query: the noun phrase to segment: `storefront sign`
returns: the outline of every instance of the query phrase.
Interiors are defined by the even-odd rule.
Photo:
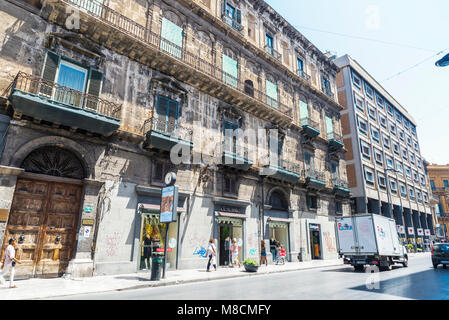
[[[430,229],[425,229],[424,232],[425,236],[430,236],[431,234]]]
[[[156,252],[164,252],[164,248],[156,248]],[[167,248],[167,252],[172,252],[172,248]]]
[[[319,231],[320,229],[319,230],[319,225],[317,224],[309,224],[309,227],[310,231]]]
[[[170,186],[162,189],[161,208],[160,219],[160,223],[167,223],[176,222],[177,218],[177,209],[175,205],[178,203],[178,187],[174,186]]]
[[[404,226],[400,225],[397,225],[397,232],[400,233],[405,233],[405,230]]]
[[[234,213],[241,213],[239,209],[239,208],[234,207],[222,206],[219,211],[223,212]]]
[[[95,220],[93,219],[82,219],[82,225],[93,226],[95,224]]]
[[[410,235],[414,235],[414,229],[410,227],[406,230],[408,230],[408,234]]]
[[[424,234],[424,230],[422,228],[418,228],[417,231],[418,236],[423,236]]]
[[[92,213],[94,205],[92,204],[86,204],[84,207],[84,212],[87,213]]]

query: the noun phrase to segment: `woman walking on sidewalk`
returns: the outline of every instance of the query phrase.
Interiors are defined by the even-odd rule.
[[[238,264],[239,268],[241,265],[239,259],[239,247],[235,238],[234,238],[232,242],[233,242],[231,249],[232,253],[232,266],[233,268],[235,264]]]
[[[207,257],[209,257],[208,263],[207,266],[207,272],[210,272],[210,269],[211,263],[214,267],[216,272],[217,268],[215,259],[216,255],[216,249],[213,238],[212,237],[209,241],[209,243],[207,251]]]
[[[10,288],[17,288],[14,284],[14,273],[15,273],[14,269],[16,262],[20,264],[22,262],[15,258],[15,240],[16,239],[12,238],[9,241],[9,245],[6,247],[4,257],[2,263],[3,269],[0,273],[0,282],[2,285],[5,283],[4,274],[5,276],[8,271],[10,271]]]
[[[266,245],[264,240],[261,240],[261,252],[260,261],[260,265],[263,265],[264,260],[267,267],[268,264],[267,261],[267,258]]]

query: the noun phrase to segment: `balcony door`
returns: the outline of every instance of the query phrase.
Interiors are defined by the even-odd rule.
[[[172,135],[177,127],[178,113],[178,102],[171,99],[167,97],[161,95],[157,95],[156,104],[156,117],[153,118],[153,126],[154,130],[167,135]]]
[[[81,93],[85,91],[88,73],[87,69],[80,67],[72,63],[62,60],[59,67],[57,78],[57,84],[74,90]],[[82,96],[81,94],[77,94],[73,91],[65,89],[61,89],[58,86],[55,91],[55,100],[59,102],[80,107],[83,105]]]

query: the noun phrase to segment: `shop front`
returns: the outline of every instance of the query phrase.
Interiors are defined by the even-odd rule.
[[[136,224],[136,229],[138,240],[137,249],[137,271],[146,271],[151,270],[152,256],[154,254],[164,255],[165,246],[167,249],[166,266],[167,270],[173,270],[178,269],[179,251],[179,229],[180,220],[179,218],[185,211],[186,200],[189,195],[180,193],[179,196],[177,211],[178,217],[177,221],[167,224],[160,222],[160,215],[161,189],[137,186],[139,196],[138,212]]]
[[[232,241],[235,239],[239,249],[238,254],[238,258],[241,264],[245,258],[246,243],[245,239],[246,207],[250,204],[242,201],[220,198],[214,198],[215,225],[214,230],[215,237],[217,240],[217,262],[219,266],[231,266],[233,258],[232,251]]]
[[[275,254],[276,243],[279,242],[282,248],[286,250],[286,261],[290,261],[290,257],[289,232],[289,224],[292,220],[285,218],[278,218],[270,217],[267,219],[268,223],[270,246],[270,251]]]
[[[312,260],[316,260],[323,259],[322,245],[320,229],[320,224],[309,223],[309,235],[311,250],[311,256]]]

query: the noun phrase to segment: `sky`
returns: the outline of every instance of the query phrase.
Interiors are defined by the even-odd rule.
[[[323,52],[330,51],[339,56],[348,54],[362,65],[409,113],[414,119],[417,125],[418,140],[420,144],[422,156],[430,163],[449,164],[449,149],[445,147],[449,140],[449,67],[441,68],[435,66],[435,62],[449,52],[449,40],[447,33],[449,22],[449,0],[416,1],[402,0],[379,0],[373,1],[357,0],[264,0],[319,49]]]

